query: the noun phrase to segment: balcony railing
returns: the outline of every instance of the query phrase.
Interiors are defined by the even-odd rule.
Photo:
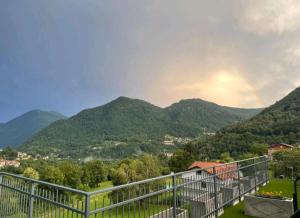
[[[43,218],[62,217],[85,217],[98,218],[137,217],[165,218],[174,217],[182,218],[217,217],[223,213],[224,206],[232,205],[243,199],[243,195],[249,192],[255,191],[261,185],[268,181],[268,160],[266,156],[265,156],[219,165],[215,167],[203,169],[199,169],[167,175],[101,190],[92,192],[86,192],[27,178],[21,176],[0,172],[0,217],[10,218],[21,217],[39,217]]]

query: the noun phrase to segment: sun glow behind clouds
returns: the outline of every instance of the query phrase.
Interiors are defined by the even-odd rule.
[[[157,102],[162,102],[165,100],[160,96],[168,96],[167,98],[171,100],[169,103],[193,96],[196,98],[200,98],[217,103],[223,105],[239,107],[246,107],[250,105],[254,107],[263,107],[262,101],[256,92],[256,88],[249,83],[241,74],[234,70],[220,70],[215,72],[209,73],[197,73],[189,74],[188,72],[185,78],[179,78],[174,75],[173,79],[165,80],[164,83],[164,93],[160,93],[152,98]]]

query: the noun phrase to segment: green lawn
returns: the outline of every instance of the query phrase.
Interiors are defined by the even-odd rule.
[[[273,192],[271,191],[282,192],[283,196],[291,198],[293,194],[293,181],[284,179],[273,179],[265,186],[260,188],[260,191],[268,191]],[[250,216],[246,216],[244,213],[244,203],[242,202],[232,207],[229,207],[225,208],[224,213],[222,216],[219,217],[223,218],[250,218]]]
[[[101,184],[97,187],[89,190],[89,192],[100,190],[108,188],[113,187],[113,185],[111,181],[105,181],[101,183],[99,183]]]

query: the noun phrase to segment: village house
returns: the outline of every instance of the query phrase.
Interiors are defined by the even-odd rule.
[[[20,162],[15,160],[0,160],[0,168],[2,168],[8,166],[18,167],[20,166]]]
[[[224,198],[224,190],[230,189],[231,190],[238,191],[236,181],[238,178],[238,167],[236,163],[231,163],[227,164],[216,162],[206,162],[196,161],[189,167],[189,171],[182,175],[182,179],[184,184],[183,189],[184,197],[180,200],[185,201],[192,202],[192,212],[191,216],[192,218],[212,212],[212,208],[214,208],[215,201],[214,198],[217,194],[217,202],[219,206],[224,203],[228,199]],[[223,214],[223,208],[220,208],[219,214]],[[209,217],[214,217],[213,215]],[[234,189],[232,188],[237,187]]]
[[[272,157],[273,154],[279,151],[287,150],[291,150],[295,147],[293,146],[288,144],[282,143],[276,143],[278,144],[273,144],[268,147],[268,156],[271,157]]]
[[[27,154],[28,153],[19,152],[18,151],[16,160],[27,160],[32,158],[32,156]]]
[[[235,181],[238,177],[237,170],[237,164],[235,163],[226,164],[217,162],[205,162],[195,161],[189,168],[190,172],[188,172],[182,175],[182,179],[185,181],[201,181],[201,186],[195,187],[193,187],[198,189],[205,190],[213,190],[213,186],[214,178],[212,175],[216,174],[216,180],[218,185],[218,189],[223,186],[225,186],[232,183],[234,179]],[[214,173],[214,169],[215,167],[215,171]]]

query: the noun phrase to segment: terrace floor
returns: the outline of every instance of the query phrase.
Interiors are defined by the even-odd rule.
[[[282,192],[282,195],[286,197],[292,198],[293,192],[293,182],[292,180],[282,179],[273,179],[265,186],[260,188],[260,191],[281,192]],[[244,213],[244,203],[242,202],[232,207],[228,207],[224,209],[224,214],[219,218],[251,218],[250,216],[246,216]]]

